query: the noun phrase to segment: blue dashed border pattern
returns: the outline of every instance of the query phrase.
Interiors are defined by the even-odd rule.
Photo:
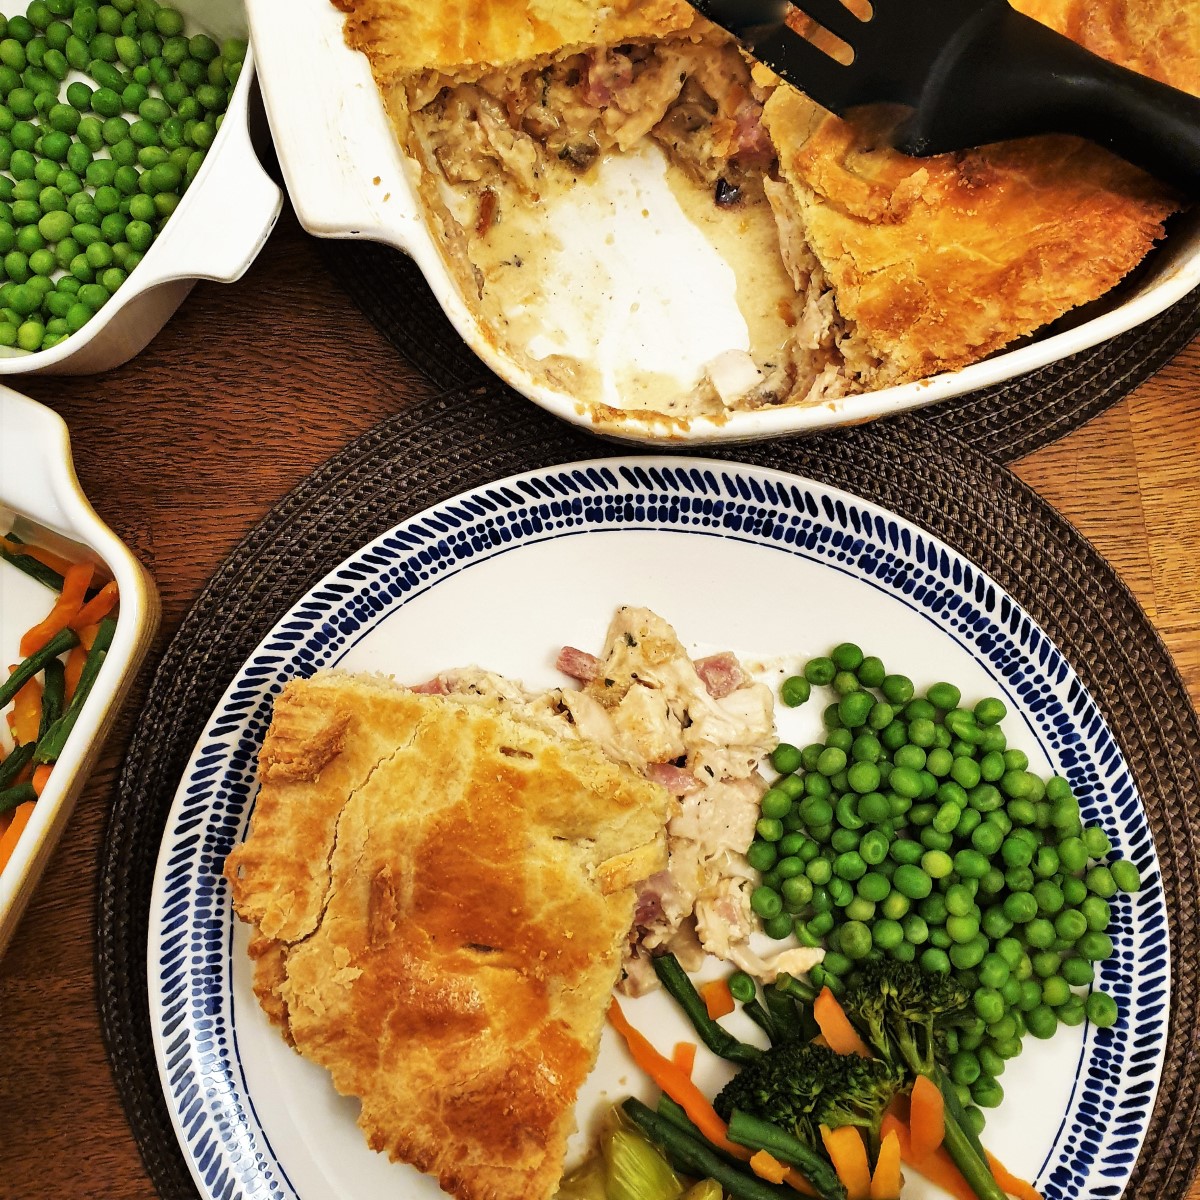
[[[245,829],[255,790],[255,761],[276,696],[287,680],[333,665],[387,615],[450,575],[507,550],[581,532],[624,529],[677,531],[740,540],[824,563],[893,595],[951,634],[988,666],[1019,704],[1054,765],[1070,781],[1087,821],[1101,821],[1111,834],[1115,851],[1137,864],[1145,884],[1138,894],[1113,899],[1113,956],[1100,970],[1101,983],[1119,1002],[1122,1017],[1110,1031],[1088,1027],[1073,1096],[1037,1183],[1046,1200],[1104,1200],[1121,1195],[1135,1162],[1153,1106],[1165,1050],[1169,1011],[1169,930],[1155,848],[1134,781],[1099,710],[1059,651],[1012,598],[957,553],[910,523],[840,491],[781,473],[706,460],[645,458],[578,463],[513,477],[436,506],[377,539],[327,576],[278,623],[231,684],[199,741],[175,799],[157,865],[148,950],[151,1011],[162,1084],[186,1158],[203,1195],[214,1199],[299,1200],[300,1194],[269,1146],[241,1072],[232,1020],[230,953],[233,918],[220,866]]]

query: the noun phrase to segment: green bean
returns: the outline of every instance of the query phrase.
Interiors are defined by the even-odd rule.
[[[0,709],[7,705],[26,682],[43,669],[47,662],[79,644],[79,637],[72,629],[66,629],[59,632],[39,650],[25,658],[0,685]]]
[[[102,668],[115,633],[116,623],[112,617],[106,617],[99,624],[95,638],[88,653],[71,701],[62,714],[39,739],[34,759],[37,764],[55,763],[62,752],[66,741],[86,703],[91,690]],[[78,644],[78,637],[70,629],[57,636],[71,635],[70,645]],[[0,698],[4,689],[0,688]]]

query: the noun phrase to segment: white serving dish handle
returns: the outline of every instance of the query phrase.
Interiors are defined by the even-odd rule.
[[[428,240],[412,197],[399,146],[365,55],[350,55],[343,40],[343,16],[332,3],[292,5],[291,0],[246,0],[246,14],[260,64],[260,75],[273,81],[269,96],[264,90],[264,102],[290,197],[302,226],[312,234],[330,238],[361,238],[390,244],[415,256]],[[327,78],[330,56],[342,59],[335,87],[314,86],[313,81]]]

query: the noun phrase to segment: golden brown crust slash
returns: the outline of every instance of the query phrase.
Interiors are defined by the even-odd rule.
[[[356,761],[359,781],[344,790],[315,929],[284,948],[282,981],[276,970],[278,942],[257,939],[259,996],[281,1013],[297,1050],[330,1071],[337,1090],[361,1098],[360,1122],[371,1146],[438,1176],[442,1187],[462,1200],[533,1200],[551,1195],[559,1177],[577,1089],[590,1069],[633,912],[632,872],[662,869],[668,798],[662,790],[575,739],[559,740],[508,715],[498,703],[419,695],[334,673],[297,685],[287,700],[322,716],[312,724],[320,738],[332,712],[353,712],[342,751],[313,781],[264,783],[245,855],[287,892],[296,883],[291,844],[281,831],[297,812],[326,801],[330,777],[342,761]],[[368,755],[358,745],[381,730]],[[325,871],[325,846],[310,846]]]
[[[473,0],[469,2],[436,4],[423,0],[334,0],[346,16],[346,40],[350,46],[368,54],[379,79],[386,79],[429,68],[465,78],[476,68],[505,67],[576,48],[584,49],[621,42],[711,31],[713,27],[682,0],[514,0]]]

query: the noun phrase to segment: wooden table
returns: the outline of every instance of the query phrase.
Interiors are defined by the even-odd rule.
[[[163,624],[151,659],[0,969],[0,1198],[147,1200],[155,1195],[120,1107],[102,1045],[92,969],[96,866],[106,811],[135,711],[152,666],[209,576],[256,521],[324,459],[392,411],[422,383],[326,275],[312,244],[287,214],[248,277],[234,286],[200,285],[156,341],[131,365],[102,378],[17,380],[22,389],[57,408],[72,430],[78,474],[96,509],[152,571],[163,598]],[[1136,593],[1177,660],[1195,703],[1200,704],[1200,391],[1200,339],[1135,394],[1074,434],[1017,464],[1016,471],[1091,538]],[[1188,1200],[1200,1200],[1200,1185],[1194,1184]]]

